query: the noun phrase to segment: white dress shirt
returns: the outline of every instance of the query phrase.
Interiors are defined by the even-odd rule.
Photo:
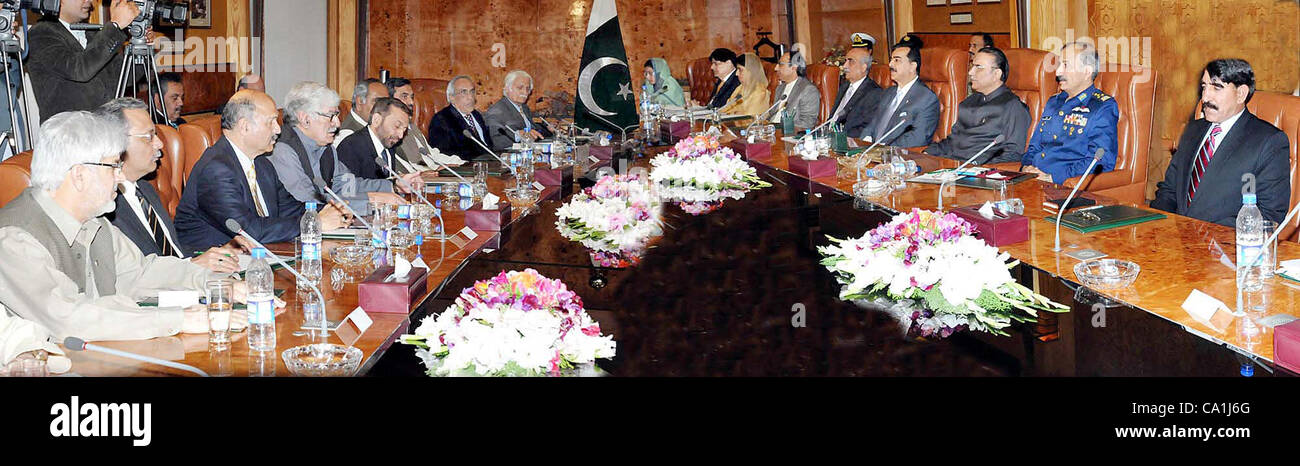
[[[72,34],[75,39],[79,42],[83,49],[85,49],[88,43],[86,34],[86,30],[73,30],[68,22],[59,19],[59,22]]]

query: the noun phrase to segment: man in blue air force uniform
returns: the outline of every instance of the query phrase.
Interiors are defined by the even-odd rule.
[[[1073,43],[1063,46],[1061,63],[1056,74],[1062,91],[1047,101],[1040,120],[1022,158],[1022,171],[1039,174],[1039,178],[1059,184],[1070,178],[1084,175],[1098,147],[1105,152],[1093,172],[1111,171],[1115,168],[1117,153],[1117,132],[1118,106],[1113,98],[1097,89],[1093,84],[1100,65],[1095,49],[1085,44]]]

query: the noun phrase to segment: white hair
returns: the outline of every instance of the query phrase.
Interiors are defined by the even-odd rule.
[[[67,172],[74,166],[89,162],[99,162],[106,157],[119,156],[125,151],[127,136],[126,127],[120,120],[98,116],[86,111],[70,111],[57,114],[41,124],[40,136],[35,144],[31,168],[32,185],[48,191],[56,190],[62,183]]]
[[[301,122],[298,118],[298,113],[304,113],[323,110],[339,104],[340,98],[336,92],[323,84],[311,81],[303,81],[294,85],[286,96],[285,110],[285,122],[287,126],[298,126]]]
[[[452,78],[448,83],[446,93],[449,100],[453,97],[455,90],[455,83],[461,80],[473,80],[467,75],[459,75]]]
[[[523,70],[515,70],[508,73],[504,78],[503,96],[507,94],[507,89],[511,87],[515,80],[521,77],[528,78],[531,89],[533,80],[530,74]]]

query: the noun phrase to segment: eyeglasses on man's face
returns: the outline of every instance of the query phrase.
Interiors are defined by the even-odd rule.
[[[116,163],[90,162],[83,162],[79,164],[86,165],[107,167],[111,168],[115,170],[120,170],[124,165],[124,163],[120,161]]]

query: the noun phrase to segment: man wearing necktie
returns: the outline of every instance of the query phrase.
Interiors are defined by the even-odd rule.
[[[494,149],[499,151],[510,148],[514,142],[519,142],[525,134],[535,140],[552,137],[552,133],[543,126],[534,124],[532,112],[528,105],[528,101],[533,89],[533,81],[530,75],[522,70],[515,70],[506,74],[503,90],[503,97],[491,106],[484,115],[490,132],[493,136],[495,143]]]
[[[457,166],[462,165],[466,162],[459,157],[441,153],[430,144],[421,127],[423,122],[417,122],[413,115],[404,137],[394,151],[398,158],[398,166],[409,172],[415,172],[429,170],[437,167],[439,163],[449,166]],[[418,104],[415,99],[415,90],[410,80],[399,77],[390,77],[385,83],[391,96],[409,107],[415,114]]]
[[[475,108],[477,101],[475,84],[470,77],[463,75],[452,78],[448,85],[447,94],[450,104],[435,114],[430,123],[428,134],[430,143],[441,152],[467,159],[486,161],[495,160],[480,146],[493,147],[493,136],[488,132],[486,120],[480,112]],[[463,133],[467,128],[475,137],[472,141]]]
[[[1236,215],[1242,204],[1242,195],[1252,191],[1256,195],[1258,207],[1266,220],[1280,223],[1288,212],[1291,192],[1290,175],[1289,142],[1285,134],[1275,126],[1254,116],[1246,107],[1255,90],[1255,78],[1251,64],[1241,59],[1220,59],[1209,62],[1201,76],[1200,86],[1203,117],[1187,124],[1163,180],[1157,186],[1156,196],[1150,207],[1235,228]]]
[[[919,80],[922,40],[909,34],[891,48],[889,67],[895,86],[886,89],[881,97],[880,108],[866,135],[884,144],[899,147],[921,147],[930,144],[939,121],[940,104],[935,93]]]
[[[391,174],[406,171],[392,149],[401,142],[409,126],[410,108],[395,98],[384,97],[376,100],[372,109],[369,124],[365,129],[347,137],[337,148],[338,159],[350,172],[363,179],[376,180],[385,180],[390,178]],[[411,172],[396,179],[396,190],[403,192],[415,192],[414,187],[423,185],[419,172]],[[382,167],[376,162],[376,155],[385,163]]]
[[[207,149],[192,169],[177,209],[175,224],[180,237],[177,242],[194,250],[225,244],[237,235],[226,228],[226,221],[232,219],[238,222],[246,233],[263,243],[289,242],[298,236],[304,205],[293,197],[280,181],[273,163],[266,155],[271,153],[280,130],[275,102],[264,93],[246,89],[235,93],[222,112],[222,137]],[[350,219],[332,204],[318,212],[324,231],[340,228],[350,224]]]
[[[846,134],[852,137],[859,138],[863,137],[868,129],[881,101],[883,90],[867,75],[873,60],[871,54],[871,43],[863,42],[861,46],[850,49],[842,66],[846,78],[839,89],[835,106],[830,119],[843,126]]]
[[[230,273],[238,270],[237,249],[226,246],[213,247],[197,255],[180,247],[176,241],[177,235],[172,219],[153,186],[143,178],[157,169],[163,144],[150,120],[147,104],[135,98],[123,97],[107,102],[96,110],[97,115],[122,121],[127,131],[122,171],[125,181],[119,185],[120,194],[115,199],[115,210],[107,214],[107,218],[127,236],[144,254],[188,258],[194,263],[216,272]]]

